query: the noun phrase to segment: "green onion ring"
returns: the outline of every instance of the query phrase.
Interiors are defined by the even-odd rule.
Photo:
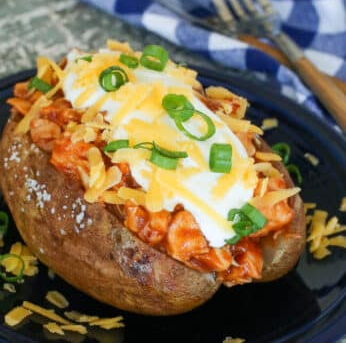
[[[178,162],[178,158],[167,157],[162,155],[154,148],[152,151],[150,158],[150,162],[159,167],[164,169],[171,170],[175,170],[177,167]]]
[[[263,216],[261,212],[256,209],[255,207],[248,203],[247,203],[240,209],[231,209],[228,214],[228,220],[232,222],[232,226],[234,231],[236,235],[229,239],[224,241],[228,244],[235,244],[244,237],[248,236],[253,233],[263,228],[267,224],[267,219]]]
[[[214,143],[211,147],[209,157],[209,167],[212,172],[221,173],[228,173],[231,171],[232,165],[232,146],[229,144],[222,144]]]
[[[288,164],[290,158],[291,150],[290,146],[286,143],[283,142],[279,143],[278,143],[272,146],[272,150],[282,158],[283,162],[285,165]]]
[[[25,266],[24,260],[19,256],[15,254],[10,253],[6,254],[0,255],[0,263],[1,265],[2,261],[6,259],[6,258],[13,257],[20,261],[21,263],[21,268],[18,275],[13,277],[9,277],[5,274],[7,273],[0,272],[0,277],[7,282],[16,282],[20,281],[23,277]]]
[[[287,164],[286,168],[289,173],[292,177],[295,176],[297,181],[298,185],[301,185],[303,181],[303,179],[301,173],[299,169],[296,165],[292,164],[288,165]]]
[[[106,152],[114,152],[119,149],[124,148],[128,148],[129,146],[129,140],[115,140],[117,141],[112,141],[107,144],[104,148],[103,151]]]
[[[169,58],[169,54],[168,53],[165,49],[160,46],[156,45],[149,45],[144,48],[140,61],[141,65],[149,69],[159,71],[163,71]]]
[[[121,86],[128,82],[128,77],[125,71],[121,68],[117,66],[112,66],[102,71],[99,77],[99,83],[102,88],[107,92],[110,92],[118,90]]]
[[[178,115],[183,123],[192,117],[194,113],[194,107],[184,95],[170,94],[166,94],[168,95],[165,95],[162,101],[162,106],[173,119]]]
[[[52,89],[52,86],[41,79],[35,76],[30,82],[28,86],[29,91],[30,90],[34,88],[39,91],[43,93],[46,93]]]
[[[136,57],[125,54],[122,53],[120,56],[119,61],[125,65],[129,68],[134,69],[138,67],[139,63],[138,59]]]
[[[260,211],[258,211],[255,207],[248,203],[246,203],[241,209],[244,214],[255,224],[258,229],[260,229],[264,227],[266,225],[267,221],[267,220]]]
[[[92,55],[87,55],[89,56],[85,56],[78,58],[75,59],[75,63],[76,63],[80,60],[87,61],[87,62],[91,62],[92,60]]]
[[[203,118],[206,123],[208,128],[206,134],[201,136],[196,136],[186,130],[183,124],[183,122],[179,116],[174,117],[174,120],[177,127],[183,134],[191,139],[193,139],[199,141],[204,141],[208,139],[214,135],[215,133],[215,126],[213,122],[210,118],[210,117],[203,113],[197,110],[195,110],[195,114],[197,114]]]
[[[143,142],[139,143],[133,146],[133,149],[143,149],[152,150],[154,146],[153,142]]]
[[[163,148],[158,145],[154,142],[153,143],[154,149],[160,153],[162,155],[166,157],[175,158],[186,158],[188,157],[188,153],[185,151],[171,151]]]

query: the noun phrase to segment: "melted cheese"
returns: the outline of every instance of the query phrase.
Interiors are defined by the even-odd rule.
[[[195,72],[168,62],[164,72],[152,71],[141,66],[131,71],[119,63],[119,55],[131,48],[125,44],[111,41],[107,43],[110,50],[105,49],[94,54],[91,63],[83,61],[75,63],[76,58],[90,54],[74,50],[68,56],[68,62],[63,80],[63,90],[66,98],[72,103],[73,107],[84,112],[82,123],[91,127],[99,117],[103,117],[102,138],[108,142],[113,140],[128,139],[131,147],[140,142],[155,142],[162,147],[171,150],[187,151],[189,157],[179,160],[177,170],[173,172],[156,167],[149,161],[150,151],[143,149],[120,149],[113,153],[107,154],[113,163],[125,162],[129,164],[133,177],[143,190],[122,187],[117,193],[108,189],[95,184],[99,177],[94,169],[86,180],[91,186],[85,195],[87,202],[102,201],[120,205],[129,199],[154,212],[164,209],[172,212],[177,204],[181,204],[194,216],[206,238],[212,247],[223,247],[225,240],[234,236],[231,225],[227,220],[227,214],[231,208],[239,208],[252,198],[257,179],[253,161],[249,160],[245,148],[231,129],[261,133],[260,129],[243,120],[235,119],[227,123],[204,104],[196,95],[193,88],[198,86]],[[215,134],[207,141],[194,141],[178,130],[173,120],[162,107],[162,98],[169,93],[184,94],[196,109],[209,116],[216,126]],[[232,145],[233,153],[233,166],[230,174],[212,173],[209,168],[209,152],[213,143],[227,143]],[[128,73],[129,81],[115,92],[105,92],[99,85],[98,76],[107,66],[120,65]],[[187,130],[196,135],[204,134],[206,126],[201,117],[197,114],[183,124]],[[210,89],[216,98],[221,91],[245,108],[247,102],[229,92]],[[83,138],[80,132],[76,138]],[[138,58],[141,54],[134,53]]]

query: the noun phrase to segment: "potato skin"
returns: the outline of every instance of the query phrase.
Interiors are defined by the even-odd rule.
[[[89,204],[84,201],[82,189],[78,183],[70,180],[63,174],[57,171],[49,162],[49,156],[37,148],[31,141],[28,134],[15,138],[13,131],[19,119],[13,114],[4,130],[0,148],[0,180],[2,191],[23,240],[38,258],[70,284],[100,301],[131,312],[154,315],[171,315],[186,312],[205,302],[216,292],[220,284],[216,281],[213,274],[203,274],[191,269],[144,243],[129,231],[101,203]]]
[[[264,265],[262,273],[262,277],[259,281],[264,282],[271,281],[280,278],[291,270],[297,263],[305,247],[306,239],[306,225],[304,207],[301,197],[297,194],[289,199],[289,205],[294,209],[294,218],[283,234],[279,235],[275,241],[269,238],[262,238],[261,245],[264,261]],[[290,176],[282,162],[276,162],[272,165],[282,173],[288,188],[294,187],[294,184]],[[270,147],[263,139],[258,136],[253,140],[257,150],[267,152],[271,152],[272,151]]]
[[[63,174],[57,171],[49,162],[49,156],[40,150],[32,143],[29,135],[15,137],[13,132],[20,118],[14,112],[4,130],[0,147],[0,184],[5,198],[22,238],[36,256],[44,263],[70,284],[100,301],[131,312],[153,315],[173,315],[189,311],[211,298],[220,286],[213,274],[203,274],[187,267],[141,241],[121,224],[117,218],[101,203],[89,204],[84,201],[82,189],[78,183],[69,179]],[[298,195],[289,199],[295,210],[295,217],[288,231],[298,236],[288,237],[279,236],[279,240],[275,242],[262,241],[265,263],[262,281],[274,280],[286,274],[297,262],[305,244],[305,221],[302,201]],[[284,175],[289,187],[294,186],[282,163],[277,163],[276,166]],[[263,140],[258,138],[257,149],[270,150]]]

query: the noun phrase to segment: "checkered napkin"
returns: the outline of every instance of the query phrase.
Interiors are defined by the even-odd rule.
[[[114,15],[119,18],[139,27],[144,28],[165,38],[171,42],[190,50],[201,54],[228,67],[253,71],[287,96],[308,107],[312,112],[321,117],[326,116],[331,121],[330,117],[320,107],[311,93],[294,73],[269,56],[253,47],[238,40],[194,26],[151,0],[82,0]],[[292,37],[299,46],[304,49],[306,56],[310,59],[323,71],[346,81],[346,0],[271,0],[273,5],[278,12],[282,20],[282,30]],[[216,13],[211,0],[175,0],[180,3],[183,9],[191,15],[202,17]]]

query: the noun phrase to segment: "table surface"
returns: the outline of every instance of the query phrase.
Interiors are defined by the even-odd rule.
[[[187,52],[183,49],[175,46],[153,34],[131,26],[105,13],[74,0],[0,0],[0,78],[22,70],[34,67],[37,55],[45,55],[57,60],[70,49],[76,47],[87,50],[100,47],[105,44],[107,37],[129,42],[134,49],[139,50],[148,44],[159,44],[165,47],[176,60],[210,68],[219,68],[202,57]]]
[[[34,67],[37,55],[45,55],[57,60],[66,54],[71,48],[78,47],[85,50],[97,48],[105,44],[107,37],[129,42],[134,49],[140,50],[147,44],[158,44],[164,46],[177,61],[212,69],[227,71],[224,67],[218,66],[202,57],[175,46],[153,34],[131,26],[105,13],[74,0],[0,0],[0,84],[2,77],[27,69]],[[243,74],[248,72],[237,72]],[[346,338],[342,341],[346,342]]]

